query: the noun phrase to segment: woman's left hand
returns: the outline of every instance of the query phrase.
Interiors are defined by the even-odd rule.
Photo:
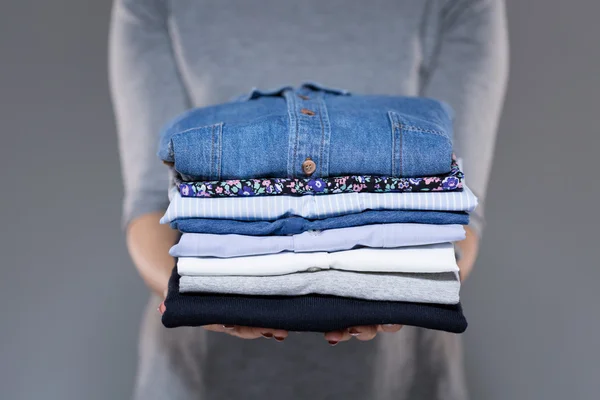
[[[334,331],[326,333],[325,338],[333,347],[340,342],[347,341],[354,337],[359,340],[364,341],[372,340],[380,332],[398,332],[402,327],[402,325],[372,325],[368,326],[361,326],[350,328],[346,330]],[[466,239],[456,244],[461,248],[462,257],[458,262],[461,280],[463,280],[471,273],[478,251],[478,237],[469,227],[465,226],[466,234]]]

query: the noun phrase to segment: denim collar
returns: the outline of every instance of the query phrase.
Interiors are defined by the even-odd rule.
[[[286,85],[275,89],[264,90],[253,87],[249,93],[236,97],[231,100],[234,102],[243,102],[266,96],[282,96],[283,92],[290,90],[294,90],[293,86]],[[303,82],[298,90],[301,91],[318,91],[333,95],[351,95],[348,91],[342,89],[330,88],[315,82]]]

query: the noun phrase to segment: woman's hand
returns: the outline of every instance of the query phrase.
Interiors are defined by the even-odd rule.
[[[228,325],[207,325],[202,328],[211,331],[225,333],[243,339],[256,339],[262,337],[268,339],[274,338],[277,342],[283,342],[288,335],[288,331],[282,330],[262,328]]]
[[[471,272],[474,266],[477,256],[478,252],[479,240],[478,236],[467,226],[465,226],[466,235],[466,239],[456,243],[461,251],[461,257],[458,261],[458,266],[460,270],[460,276],[461,282],[465,280]]]
[[[128,248],[132,258],[141,275],[152,290],[165,298],[169,279],[175,261],[168,253],[171,246],[177,242],[178,234],[167,225],[160,225],[159,221],[163,214],[162,211],[143,215],[132,221],[128,228],[127,235]],[[288,332],[283,330],[266,329],[236,326],[210,325],[204,328],[208,330],[221,332],[244,339],[253,339],[261,337],[274,338],[278,341],[282,341],[288,336]],[[162,315],[166,308],[163,300],[158,309]]]
[[[333,346],[340,342],[349,340],[353,337],[359,340],[364,341],[372,340],[380,332],[398,332],[402,327],[402,325],[372,325],[368,326],[362,326],[350,328],[346,330],[329,332],[325,334],[325,339]],[[465,226],[466,234],[466,239],[457,243],[461,251],[462,258],[457,262],[460,270],[460,277],[463,282],[472,270],[478,253],[478,244],[479,240],[476,234],[467,226]]]

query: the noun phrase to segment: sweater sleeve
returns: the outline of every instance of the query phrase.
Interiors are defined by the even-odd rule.
[[[503,102],[508,73],[508,37],[504,2],[500,0],[461,0],[449,1],[441,8],[439,18],[439,37],[438,46],[429,64],[424,67],[423,95],[445,101],[455,109],[454,146],[458,157],[462,158],[467,185],[478,196],[479,204],[472,216],[471,225],[479,236],[483,228],[484,205],[488,179],[492,161],[497,128]]]
[[[156,155],[161,127],[169,120],[188,107],[189,101],[175,61],[168,28],[168,10],[163,0],[115,0],[113,7],[109,40],[109,80],[118,134],[121,166],[124,185],[123,222],[125,227],[134,219],[144,214],[157,211],[164,211],[168,205],[167,191],[169,182],[168,171]]]

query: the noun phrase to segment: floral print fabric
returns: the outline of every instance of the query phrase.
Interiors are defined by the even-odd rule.
[[[265,178],[234,180],[195,182],[182,181],[180,176],[176,175],[175,182],[182,197],[230,197],[276,195],[293,195],[291,196],[366,192],[373,193],[403,192],[454,191],[461,191],[463,187],[463,174],[455,160],[452,160],[451,173],[441,176],[408,178],[362,175],[347,176],[324,178]]]

